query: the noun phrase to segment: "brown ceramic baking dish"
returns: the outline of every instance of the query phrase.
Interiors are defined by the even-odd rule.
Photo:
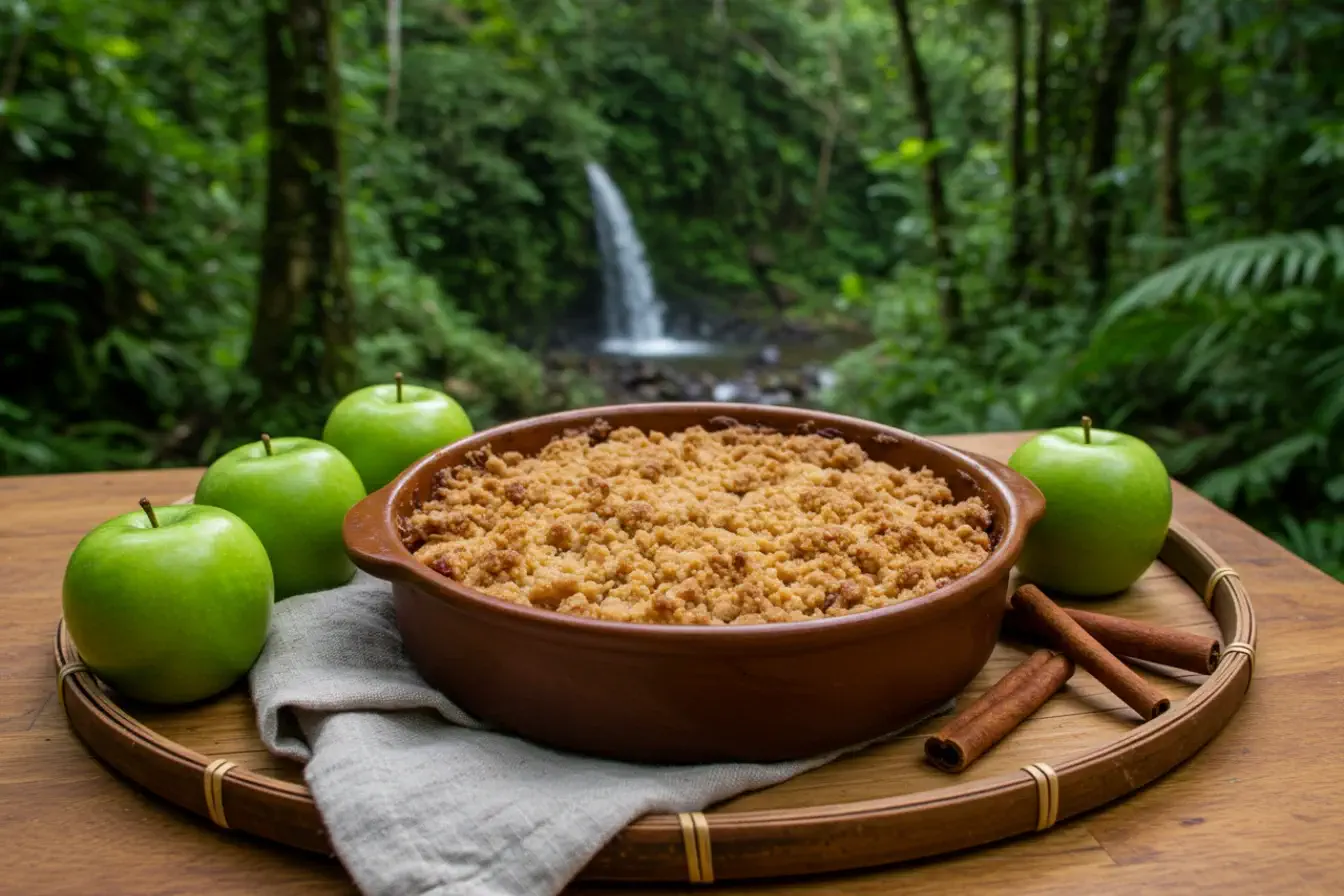
[[[631,761],[665,762],[772,761],[811,756],[877,738],[938,707],[962,690],[984,665],[995,645],[1005,607],[1010,572],[1030,527],[1044,511],[1044,498],[1029,481],[1000,463],[877,423],[800,409],[711,403],[666,403],[592,408],[527,419],[480,432],[428,455],[351,509],[343,525],[346,547],[358,567],[392,583],[397,622],[409,657],[427,681],[466,711],[495,727],[558,749]],[[986,562],[971,573],[921,598],[847,617],[743,626],[660,625],[593,620],[507,602],[458,584],[421,564],[401,541],[399,523],[432,491],[436,472],[463,463],[468,452],[483,447],[532,454],[566,431],[599,421],[671,433],[699,424],[711,429],[730,420],[790,432],[810,428],[858,442],[876,461],[931,470],[946,479],[958,499],[979,493],[992,510],[992,549]]]

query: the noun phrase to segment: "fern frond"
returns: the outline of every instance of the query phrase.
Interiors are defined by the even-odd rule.
[[[1321,353],[1307,364],[1305,368],[1306,372],[1311,375],[1311,381],[1313,385],[1323,385],[1333,382],[1344,382],[1344,346],[1337,346]]]
[[[1282,532],[1274,537],[1279,543],[1305,560],[1339,580],[1344,581],[1344,516],[1328,517],[1308,520],[1304,522],[1285,516],[1281,521]]]
[[[1329,253],[1335,260],[1334,277],[1338,279],[1344,279],[1344,228],[1330,228],[1325,231],[1325,237]]]
[[[1239,463],[1215,470],[1195,482],[1195,489],[1206,498],[1224,507],[1232,506],[1241,496],[1251,501],[1261,500],[1273,493],[1282,481],[1288,477],[1299,460],[1309,453],[1321,453],[1327,448],[1328,441],[1323,434],[1309,431],[1290,436]]]
[[[1115,300],[1101,317],[1098,332],[1112,325],[1116,320],[1137,310],[1162,304],[1175,298],[1210,293],[1230,296],[1248,288],[1259,290],[1315,285],[1327,275],[1344,279],[1344,228],[1329,228],[1320,232],[1310,231],[1262,236],[1233,241],[1207,249],[1154,274],[1134,286]],[[1276,283],[1273,275],[1276,270],[1280,273]]]
[[[1344,388],[1338,388],[1322,402],[1317,415],[1323,428],[1333,431],[1344,419]]]

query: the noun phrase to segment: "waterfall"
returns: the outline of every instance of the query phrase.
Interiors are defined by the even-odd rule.
[[[658,297],[643,245],[621,192],[603,167],[590,161],[585,167],[595,212],[597,236],[602,263],[604,332],[601,348],[607,353],[646,357],[702,354],[708,347],[705,343],[671,338],[664,331],[665,307]]]

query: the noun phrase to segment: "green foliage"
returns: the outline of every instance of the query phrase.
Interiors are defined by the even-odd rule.
[[[370,375],[404,368],[438,380],[437,386],[443,389],[445,378],[467,383],[475,390],[458,396],[472,420],[481,423],[523,416],[563,404],[570,398],[562,384],[547,384],[539,364],[529,354],[494,333],[482,330],[474,315],[447,302],[436,280],[393,251],[381,220],[373,209],[358,206],[352,215],[352,243],[356,246],[355,290],[364,327],[357,344],[361,366]]]
[[[255,390],[243,371],[256,296],[265,138],[259,13],[255,9],[199,2],[176,6],[63,2],[5,8],[0,35],[21,34],[21,76],[0,120],[0,169],[18,173],[0,181],[0,363],[8,386],[0,403],[0,471],[12,473],[208,462],[221,447],[252,437],[258,425],[315,435],[326,411],[296,402],[239,415],[234,400]],[[360,320],[358,350],[364,380],[385,380],[398,368],[426,382],[454,381],[478,425],[569,403],[584,383],[544,383],[540,363],[483,326],[401,247],[385,221],[402,210],[379,199],[371,172],[398,171],[411,140],[378,140],[378,45],[369,42],[364,9],[355,7],[347,18],[348,45],[357,48],[345,72],[347,83],[369,89],[348,91],[349,119],[364,132],[353,139],[351,225]],[[391,184],[400,196],[424,195],[414,181]],[[507,306],[498,293],[482,297],[479,307]],[[545,279],[545,267],[532,264],[533,281]],[[525,232],[514,236],[524,248],[533,242]]]
[[[1344,516],[1311,519],[1303,523],[1290,516],[1283,516],[1281,520],[1281,529],[1275,538],[1291,551],[1311,561],[1326,573],[1344,581],[1344,549]]]
[[[583,286],[584,275],[596,264],[586,213],[588,202],[583,162],[600,153],[609,132],[594,108],[573,97],[572,72],[561,65],[563,51],[581,24],[567,4],[525,18],[508,3],[464,3],[464,12],[450,17],[440,2],[410,2],[404,13],[405,45],[396,130],[385,129],[381,121],[387,98],[378,74],[380,48],[365,46],[367,69],[347,81],[363,111],[356,115],[364,129],[353,166],[361,196],[385,215],[395,245],[463,308],[496,329],[508,329],[527,319],[536,322],[523,336],[541,335]],[[371,11],[356,11],[362,28],[379,27],[381,16]],[[469,15],[477,17],[474,26],[462,24]]]
[[[1100,425],[1131,430],[1153,442],[1173,475],[1276,537],[1323,568],[1339,570],[1338,509],[1344,502],[1344,475],[1338,466],[1344,433],[1344,294],[1324,271],[1338,263],[1338,233],[1272,236],[1217,246],[1144,279],[1111,304],[1095,326],[1071,305],[1034,310],[1010,306],[989,315],[982,338],[972,343],[945,342],[929,284],[879,302],[878,326],[885,337],[839,364],[843,380],[832,406],[928,432],[1051,428],[1089,413]]]
[[[458,394],[478,425],[599,399],[590,382],[544,369],[537,350],[594,307],[597,263],[584,162],[606,164],[628,198],[665,298],[704,294],[743,314],[774,315],[756,258],[763,254],[793,323],[867,328],[872,343],[838,361],[828,406],[932,433],[1047,427],[1089,415],[1152,440],[1176,475],[1337,576],[1344,551],[1344,228],[1344,121],[1337,106],[1344,11],[1314,0],[1186,0],[1171,23],[1150,3],[1117,119],[1117,164],[1090,182],[1085,176],[1107,4],[1049,4],[1047,106],[1027,114],[1028,190],[1014,197],[1008,148],[1014,88],[1005,5],[972,0],[910,2],[938,136],[928,141],[911,105],[890,2],[883,0],[404,0],[395,59],[383,0],[345,0],[341,8],[345,170],[361,378],[384,381],[395,369]],[[267,146],[261,6],[189,0],[32,0],[0,5],[0,455],[4,474],[205,462],[258,429],[317,434],[326,409],[304,402],[302,382],[258,406],[244,367],[256,308]],[[1109,253],[1114,295],[1092,295],[1082,246],[1088,195],[1104,188],[1118,197]],[[925,172],[936,157],[943,173],[953,266],[938,267]],[[1181,54],[1180,160],[1167,167],[1168,42]],[[964,297],[965,326],[952,338],[940,314],[940,278],[951,276]],[[1026,269],[1015,269],[1010,228],[1014,205],[1025,209],[1030,232]],[[1036,99],[1039,4],[1027,4],[1029,102]],[[1184,215],[1167,221],[1164,185],[1178,173]]]
[[[1333,230],[1243,239],[1207,250],[1140,282],[1114,302],[1098,326],[1088,366],[1091,371],[1128,367],[1143,370],[1142,382],[1154,391],[1164,381],[1168,397],[1180,400],[1186,425],[1176,427],[1180,441],[1169,448],[1168,461],[1204,495],[1270,529],[1279,526],[1285,502],[1306,515],[1326,514],[1344,502],[1344,479],[1338,471],[1339,446],[1344,443],[1344,320],[1337,314],[1343,294],[1338,275],[1344,268],[1344,232]],[[1301,525],[1283,531],[1299,533],[1294,544],[1325,544],[1320,535],[1305,541]],[[1156,420],[1156,406],[1147,415]]]
[[[937,107],[949,175],[958,270],[975,325],[951,342],[939,317],[930,268],[906,266],[884,284],[865,279],[861,302],[849,280],[842,300],[871,316],[877,341],[837,364],[842,380],[827,398],[830,406],[930,432],[1047,427],[1066,424],[1087,412],[1102,425],[1129,430],[1154,442],[1173,474],[1331,573],[1341,577],[1344,429],[1344,234],[1337,225],[1344,203],[1340,110],[1332,99],[1342,82],[1332,59],[1344,30],[1344,12],[1325,3],[1270,4],[1251,0],[1186,1],[1177,21],[1151,21],[1135,60],[1116,167],[1103,176],[1120,194],[1112,257],[1120,294],[1093,313],[1080,270],[1077,210],[1090,187],[1078,180],[1092,116],[1087,74],[1097,62],[1096,31],[1105,8],[1052,6],[1050,152],[1029,146],[1037,178],[1029,195],[1034,257],[1026,297],[1005,295],[1010,206],[1002,137],[1007,111],[986,129],[968,110]],[[1163,143],[1167,39],[1175,39],[1184,56],[1181,184],[1186,214],[1175,229],[1162,219]],[[876,157],[915,209],[896,229],[913,238],[929,233],[918,186],[900,173],[918,167],[926,148],[912,144]],[[924,8],[923,33],[954,34],[961,4]],[[1056,224],[1056,243],[1042,246],[1042,217],[1049,212]],[[1000,83],[992,80],[975,92],[1008,105]],[[934,37],[923,42],[934,70],[944,51]],[[1044,194],[1038,173],[1048,165],[1054,190]],[[990,69],[1001,80],[1008,60],[1002,52]],[[966,83],[966,69],[933,77]]]
[[[827,397],[827,404],[839,410],[932,434],[979,431],[1005,431],[1049,425],[1064,409],[1080,403],[1074,383],[1059,376],[1059,367],[1069,365],[1086,321],[1085,313],[1072,305],[1028,314],[1016,308],[985,308],[983,339],[973,342],[948,340],[940,318],[933,274],[919,270],[892,284],[885,284],[872,300],[876,306],[874,325],[879,338],[871,345],[840,360],[835,367],[841,381],[835,393]]]

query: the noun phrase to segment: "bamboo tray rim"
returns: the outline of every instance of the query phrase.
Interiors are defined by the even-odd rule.
[[[1171,710],[1094,749],[1051,763],[1040,761],[1001,775],[899,795],[788,809],[715,810],[646,816],[631,823],[596,855],[580,875],[583,880],[710,883],[716,880],[780,877],[860,869],[937,855],[1048,829],[1065,820],[1125,796],[1155,780],[1199,751],[1239,709],[1253,675],[1257,633],[1250,597],[1235,570],[1188,528],[1173,520],[1160,557],[1209,606],[1223,636],[1224,654],[1213,672]],[[308,788],[209,757],[163,737],[122,709],[83,665],[61,619],[55,632],[54,657],[58,675],[58,697],[74,731],[102,760],[148,790],[217,824],[308,851],[334,855]],[[846,852],[827,851],[827,843],[858,834],[864,842]],[[771,852],[771,842],[792,842],[791,849]]]

